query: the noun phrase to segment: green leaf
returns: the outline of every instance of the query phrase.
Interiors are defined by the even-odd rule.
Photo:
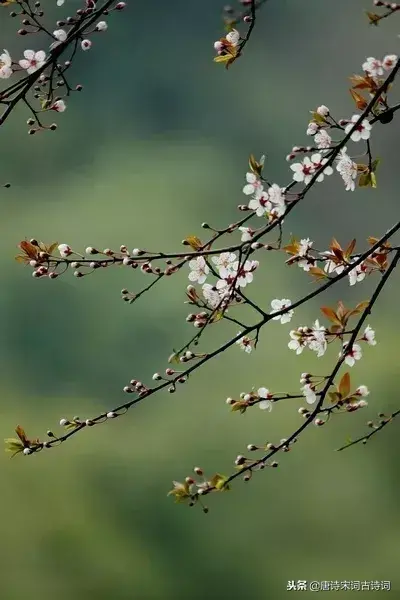
[[[381,160],[378,156],[372,163],[371,167],[371,171],[376,172],[377,168],[381,161]]]
[[[24,447],[23,443],[19,440],[15,438],[7,438],[6,440],[5,438],[6,449],[5,447],[6,452],[12,453],[11,458],[12,458],[17,454],[23,452],[24,448]]]
[[[238,411],[242,414],[244,414],[247,408],[248,407],[246,402],[242,402],[238,401],[232,405],[231,410],[232,412],[236,412]]]
[[[192,249],[197,251],[198,250],[202,247],[202,243],[200,239],[196,236],[195,235],[191,235],[186,237],[184,241],[185,241],[187,245],[189,245]]]
[[[327,122],[324,116],[315,111],[311,111],[313,121],[320,125],[327,123]]]
[[[381,18],[378,14],[367,11],[366,10],[366,14],[368,18],[370,26],[371,25],[378,26],[378,24]]]
[[[216,490],[221,491],[228,491],[230,487],[226,485],[227,477],[223,475],[217,473],[211,478],[210,482],[213,487],[215,487]]]
[[[174,349],[173,351],[173,355],[172,353],[168,359],[168,363],[173,363],[180,364],[179,355]]]
[[[335,404],[341,400],[341,394],[337,392],[329,392],[328,396],[332,404]]]

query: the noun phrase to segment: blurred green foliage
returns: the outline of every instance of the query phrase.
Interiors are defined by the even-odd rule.
[[[83,250],[87,245],[174,250],[185,235],[202,235],[198,225],[204,220],[221,227],[236,218],[249,154],[267,153],[267,176],[284,184],[291,178],[284,157],[293,145],[306,143],[307,112],[324,102],[339,119],[354,113],[346,78],[359,70],[366,56],[395,52],[398,22],[390,18],[378,28],[368,27],[364,12],[370,0],[270,2],[260,14],[253,40],[229,73],[212,62],[214,40],[220,38],[219,2],[131,2],[125,16],[110,16],[108,33],[97,37],[91,51],[78,56],[72,78],[86,87],[69,101],[68,112],[58,116],[58,132],[27,137],[23,106],[2,129],[2,179],[12,181],[13,187],[2,192],[1,285],[1,432],[8,438],[19,422],[31,436],[42,436],[63,417],[89,417],[123,402],[122,388],[133,376],[148,382],[153,372],[162,369],[171,350],[192,334],[183,302],[187,273],[175,276],[133,307],[120,302],[120,288],[140,289],[144,275],[123,269],[105,270],[77,282],[70,273],[56,281],[33,281],[30,272],[13,261],[17,243],[25,237],[67,243]],[[0,505],[2,521],[0,599],[19,600],[27,595],[47,600],[155,600],[217,598],[256,600],[287,598],[287,580],[391,580],[395,595],[400,589],[398,566],[398,424],[394,423],[369,443],[339,454],[333,451],[350,435],[361,435],[367,419],[398,407],[397,307],[398,282],[392,281],[369,320],[377,332],[378,347],[365,349],[365,357],[351,372],[354,382],[371,388],[369,409],[333,419],[329,426],[307,430],[290,453],[281,456],[279,469],[258,473],[248,485],[237,481],[231,493],[209,497],[210,514],[174,504],[166,495],[173,479],[183,479],[198,464],[209,473],[231,473],[234,459],[249,444],[278,440],[299,425],[298,405],[278,404],[270,415],[252,410],[245,415],[230,414],[224,398],[261,385],[277,391],[297,391],[301,371],[328,370],[337,353],[334,348],[320,362],[306,352],[298,358],[287,347],[289,327],[273,322],[263,333],[258,351],[249,357],[235,347],[196,374],[173,396],[163,393],[134,408],[126,418],[83,432],[62,447],[30,458],[1,456],[2,490]],[[286,233],[314,239],[317,248],[327,247],[333,234],[344,244],[356,235],[361,249],[367,236],[383,234],[398,212],[396,172],[398,129],[397,119],[388,127],[374,128],[373,153],[382,157],[377,189],[346,193],[336,176],[313,189],[300,209],[286,219]],[[267,256],[251,291],[266,308],[274,297],[298,298],[312,286],[300,270],[283,268],[283,256]],[[348,305],[367,299],[375,282],[371,279],[350,289],[346,284],[294,314],[295,327],[317,319],[319,306],[342,298]],[[0,37],[13,56],[36,38],[19,39],[12,33],[16,23],[2,15]],[[208,349],[238,331],[221,325],[203,342]],[[63,9],[49,8],[49,18],[59,18],[76,7],[68,0]],[[369,592],[369,597],[381,598],[382,592]]]

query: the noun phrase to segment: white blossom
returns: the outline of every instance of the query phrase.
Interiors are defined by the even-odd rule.
[[[278,185],[274,183],[269,187],[268,192],[268,197],[271,204],[271,207],[269,212],[273,215],[278,218],[284,214],[286,209],[285,194],[285,190]]]
[[[246,336],[243,336],[243,337],[236,341],[236,343],[243,351],[247,353],[251,353],[252,349],[252,340]]]
[[[310,271],[310,268],[315,264],[311,261],[310,261],[306,258],[307,259],[302,259],[297,262],[298,266],[301,268],[306,272]]]
[[[272,394],[270,394],[269,390],[263,387],[258,389],[257,393],[259,397],[264,399],[259,403],[259,408],[263,410],[267,410],[271,411],[272,409],[272,402],[270,398],[272,397]]]
[[[316,393],[311,384],[307,383],[301,389],[302,394],[304,395],[305,399],[308,404],[314,404],[317,399]]]
[[[81,49],[84,51],[86,51],[90,49],[92,45],[92,43],[89,39],[85,39],[81,41]]]
[[[327,347],[326,332],[327,331],[325,327],[320,325],[319,321],[316,320],[312,329],[312,336],[308,343],[309,348],[317,353],[318,358],[324,355],[326,351]]]
[[[107,21],[101,21],[97,23],[96,28],[97,31],[102,32],[106,31],[108,28],[108,24],[105,22]]]
[[[252,172],[248,172],[247,174],[246,172],[246,178],[247,184],[243,187],[243,192],[245,195],[249,195],[253,194],[260,193],[263,191],[263,186],[261,182],[257,176],[253,173]]]
[[[274,313],[289,307],[291,304],[291,300],[287,299],[273,299],[271,303],[272,312],[269,314],[274,314]],[[281,324],[284,324],[290,321],[294,313],[292,309],[284,313],[273,318],[273,320],[280,320]]]
[[[40,51],[36,52],[32,50],[24,50],[24,56],[25,58],[19,61],[19,65],[24,69],[26,69],[28,74],[30,74],[36,71],[42,67],[45,63],[46,59],[46,55],[44,51]]]
[[[314,139],[315,143],[320,150],[330,148],[332,141],[332,139],[325,129],[320,129],[320,131],[315,134]]]
[[[301,239],[299,243],[297,244],[297,248],[296,252],[288,262],[291,264],[293,262],[297,262],[298,266],[304,270],[309,271],[314,262],[311,258],[307,256],[309,251],[314,243],[308,238],[304,238],[306,239]]]
[[[357,164],[348,156],[346,152],[347,148],[343,147],[338,157],[338,162],[336,168],[340,174],[344,182],[346,187],[346,191],[354,191],[355,187],[355,180],[357,176]]]
[[[58,250],[61,256],[61,257],[65,258],[69,256],[72,252],[71,247],[67,244],[62,244],[58,245]]]
[[[311,160],[314,166],[315,170],[320,170],[326,163],[328,159],[322,157],[321,153],[317,153],[311,156]],[[322,182],[324,178],[325,175],[330,176],[333,172],[333,168],[330,166],[326,166],[323,170],[319,175],[316,180],[318,182]]]
[[[53,34],[54,38],[60,42],[64,42],[65,41],[67,37],[67,33],[66,31],[62,29],[58,29],[58,30],[53,31]]]
[[[370,346],[376,345],[375,332],[369,325],[365,329],[362,340],[363,338]]]
[[[259,193],[249,201],[248,208],[255,211],[257,216],[261,217],[266,214],[270,212],[272,208],[272,204],[270,201],[269,196],[267,191],[262,191]]]
[[[305,157],[303,161],[299,163],[295,163],[289,166],[293,173],[293,179],[298,182],[303,182],[307,185],[311,180],[312,176],[315,172],[315,168],[309,157]]]
[[[235,275],[238,274],[237,279],[237,285],[240,287],[246,287],[247,284],[253,282],[253,273],[255,269],[259,266],[259,262],[254,260],[247,261],[241,266],[238,260],[232,264]]]
[[[368,140],[370,136],[372,127],[371,123],[367,119],[363,119],[362,121],[356,128],[351,135],[350,139],[355,142],[362,140]],[[354,125],[359,119],[361,115],[353,115],[350,122],[346,125],[345,130],[346,135],[353,129]]]
[[[350,286],[352,286],[359,282],[360,282],[365,278],[366,274],[365,272],[365,268],[362,263],[358,265],[348,273],[349,280]]]
[[[208,307],[212,309],[216,308],[220,305],[221,301],[221,297],[217,290],[211,284],[205,283],[202,287],[203,296],[206,301]]]
[[[235,272],[234,265],[237,258],[236,254],[229,252],[225,252],[217,256],[213,256],[211,260],[216,266],[219,272],[219,276],[223,279]]]
[[[8,79],[12,74],[13,73],[12,68],[12,61],[11,57],[9,53],[5,48],[0,56],[0,78],[3,79]]]
[[[368,387],[364,385],[362,385],[358,387],[356,391],[356,394],[363,397],[367,397],[369,394],[370,393]]]
[[[331,251],[326,251],[321,253],[321,257],[322,256],[328,260],[325,260],[324,271],[329,274],[335,273],[339,275],[343,272],[346,267],[345,265],[339,264],[339,265],[333,260],[329,258],[330,256],[334,257],[336,255]]]
[[[327,161],[327,159],[322,157],[321,153],[316,153],[310,157],[305,157],[301,163],[295,163],[289,167],[294,172],[293,179],[298,182],[303,182],[307,185],[311,180],[315,172],[323,167],[323,166]],[[319,182],[323,181],[325,175],[331,175],[333,171],[332,167],[328,166],[318,175],[316,181]]]
[[[303,335],[302,328],[298,328],[300,329],[290,331],[289,335],[292,339],[289,341],[288,346],[290,350],[295,350],[297,355],[301,354],[306,346],[306,339]]]
[[[304,238],[306,239],[301,239],[299,243],[299,247],[297,253],[298,256],[304,257],[312,247],[313,243],[309,238]]]
[[[398,59],[397,55],[388,55],[384,57],[382,64],[384,69],[387,70],[391,70],[395,65]]]
[[[353,344],[352,348],[348,351],[346,349],[348,342],[347,342],[343,344],[343,352],[346,356],[345,361],[346,364],[351,367],[355,364],[356,360],[360,360],[362,357],[362,351],[361,346],[357,344]],[[339,357],[341,357],[343,353],[339,353]]]
[[[383,66],[381,61],[373,57],[370,57],[363,63],[362,68],[366,73],[372,77],[376,77],[381,76],[384,74]]]
[[[242,242],[246,242],[251,241],[255,233],[255,232],[252,228],[248,227],[243,227],[243,226],[238,228],[240,232],[241,231],[242,232],[241,239]]]
[[[201,256],[195,259],[194,259],[189,262],[189,268],[192,270],[189,274],[189,280],[195,282],[196,280],[199,284],[203,284],[206,280],[207,276],[209,273],[209,268],[205,261],[204,257]]]
[[[231,45],[236,46],[238,45],[240,39],[240,35],[238,31],[234,29],[232,29],[226,36],[225,38]]]
[[[312,121],[308,124],[308,126],[306,134],[309,135],[314,135],[318,132],[319,128],[318,124],[316,122]]]
[[[56,111],[57,112],[63,112],[65,111],[67,107],[65,102],[61,99],[56,101],[52,104],[51,109]]]
[[[316,111],[319,115],[325,117],[329,115],[329,111],[330,112],[328,107],[324,105],[322,105],[318,107]]]

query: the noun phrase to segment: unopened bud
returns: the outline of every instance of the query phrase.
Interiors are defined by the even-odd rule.
[[[247,444],[247,450],[250,451],[254,451],[258,449],[258,447],[257,446],[253,444],[249,444],[248,446]]]

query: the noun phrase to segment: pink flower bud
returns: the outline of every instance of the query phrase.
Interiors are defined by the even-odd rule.
[[[88,39],[83,39],[81,43],[81,49],[84,51],[86,51],[90,49],[92,45],[92,42]]]

